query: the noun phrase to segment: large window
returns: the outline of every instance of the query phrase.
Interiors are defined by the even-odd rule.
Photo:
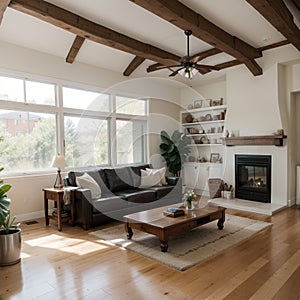
[[[108,121],[94,118],[80,117],[65,116],[64,120],[65,134],[65,154],[68,165],[77,167],[81,166],[98,165],[109,164],[108,133]]]
[[[77,167],[97,165],[110,165],[147,162],[147,101],[123,96],[98,92],[80,88],[63,86],[59,84],[39,81],[32,79],[0,75],[0,167],[4,167],[6,173],[21,173],[34,172],[40,170],[49,170],[52,157],[58,153],[64,154],[69,167]]]
[[[94,92],[71,88],[65,87],[63,87],[63,106],[66,107],[85,110],[108,112],[110,107],[109,104],[109,95]]]
[[[0,143],[0,166],[5,168],[6,171],[27,171],[47,168],[50,166],[51,160],[56,151],[56,128],[55,115],[51,114],[6,110],[0,110],[0,123],[1,129],[0,133],[2,141]]]
[[[8,77],[0,76],[0,99],[3,100],[8,100],[15,101],[24,102],[25,98],[24,89],[24,80],[20,79],[12,78]]]
[[[146,121],[130,120],[117,120],[116,129],[117,161],[118,164],[135,163],[141,163],[146,161]]]
[[[56,100],[55,91],[56,86],[53,84],[40,82],[8,77],[0,76],[0,100],[8,100],[20,102],[39,104],[46,105],[55,105]]]
[[[146,101],[144,100],[137,99],[119,96],[116,96],[116,112],[118,113],[134,115],[146,115],[147,112]]]

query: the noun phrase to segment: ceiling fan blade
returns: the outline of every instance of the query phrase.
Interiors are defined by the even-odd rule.
[[[197,64],[193,67],[198,70],[200,74],[204,75],[212,71],[210,70],[212,69],[207,68],[203,68],[200,66],[198,66]]]
[[[164,69],[169,68],[178,67],[182,65],[173,65],[169,66],[161,65],[152,65],[154,66],[149,66],[147,69],[147,71],[148,73]]]
[[[177,75],[179,71],[185,68],[186,67],[182,67],[178,69],[169,75],[169,77],[173,77]]]
[[[198,67],[205,69],[208,69],[218,71],[220,70],[220,68],[212,65],[200,64],[195,64],[196,69]]]
[[[213,48],[208,50],[200,52],[191,56],[190,57],[190,61],[194,63],[198,63],[197,62],[202,60],[208,57],[213,56],[222,52],[222,51],[216,48]]]

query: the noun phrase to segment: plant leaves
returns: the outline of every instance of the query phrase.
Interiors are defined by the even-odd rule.
[[[171,138],[174,143],[176,143],[180,141],[181,139],[181,135],[183,134],[178,131],[180,130],[175,130],[173,133]]]
[[[12,185],[6,184],[2,184],[4,183],[0,184],[0,191],[2,192],[3,190],[3,194],[4,194],[10,190],[11,186]]]

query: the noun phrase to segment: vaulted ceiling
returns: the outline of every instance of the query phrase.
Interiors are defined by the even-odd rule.
[[[200,63],[216,66],[220,71],[201,70],[199,77],[208,78],[222,75],[227,68],[237,65],[244,65],[254,77],[261,75],[263,70],[258,62],[266,50],[290,44],[300,51],[300,32],[299,28],[300,12],[300,0],[212,0],[208,1],[190,0],[50,0],[0,0],[0,40],[47,53],[63,58],[66,63],[81,62],[115,71],[127,76],[160,76],[167,77],[173,68],[152,72],[164,66],[177,64],[186,54],[186,41],[183,31],[189,28],[193,33],[191,38],[190,47],[191,56]]]

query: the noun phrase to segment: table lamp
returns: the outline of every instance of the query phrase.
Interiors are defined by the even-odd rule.
[[[67,164],[63,155],[57,154],[59,155],[54,156],[52,161],[51,163],[51,167],[53,168],[57,168],[57,176],[54,184],[54,188],[59,188],[57,189],[63,188],[64,185],[63,182],[61,175],[61,168],[63,168],[67,166]]]

